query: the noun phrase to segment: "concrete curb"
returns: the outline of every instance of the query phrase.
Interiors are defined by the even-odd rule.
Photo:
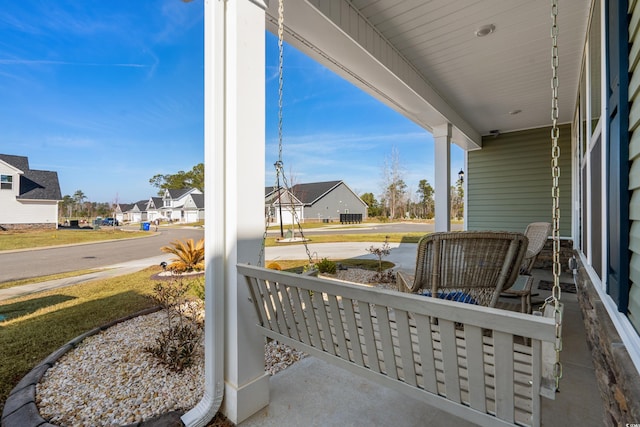
[[[117,324],[139,316],[150,314],[159,311],[162,307],[156,306],[113,321],[89,331],[73,339],[52,353],[38,364],[27,374],[22,379],[11,391],[4,405],[1,421],[1,427],[55,427],[40,416],[36,403],[36,387],[48,369],[54,365],[57,360],[70,350],[76,347],[85,339]],[[183,424],[176,424],[176,419],[180,419],[175,413],[168,413],[142,423],[130,425],[132,426],[161,427],[179,426]]]

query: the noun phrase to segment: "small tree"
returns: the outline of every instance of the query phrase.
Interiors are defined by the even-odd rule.
[[[368,248],[367,251],[372,254],[376,255],[378,258],[378,266],[376,274],[372,279],[382,282],[390,282],[395,280],[395,274],[391,271],[386,274],[383,273],[382,262],[382,258],[389,255],[391,251],[388,241],[389,236],[385,236],[385,240],[382,246],[378,247],[373,245]]]

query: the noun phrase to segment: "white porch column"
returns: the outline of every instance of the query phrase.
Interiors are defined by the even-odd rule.
[[[256,0],[206,0],[205,11],[211,11],[206,15],[205,46],[205,154],[206,219],[205,230],[207,324],[210,328],[206,331],[207,363],[215,360],[215,370],[223,370],[224,384],[216,378],[216,389],[224,385],[223,413],[234,423],[238,424],[269,403],[269,378],[264,371],[264,339],[255,328],[255,316],[243,278],[238,276],[235,265],[239,262],[257,264],[264,226],[265,93],[265,15],[263,2]],[[208,334],[213,334],[212,329],[223,333],[224,345],[211,342]],[[208,382],[212,374],[210,370],[206,373]],[[219,297],[210,302],[210,296]]]
[[[434,184],[435,190],[435,231],[449,231],[450,229],[450,163],[450,152],[452,124],[445,124],[433,128],[434,145],[435,153],[434,159],[435,169],[435,180]]]

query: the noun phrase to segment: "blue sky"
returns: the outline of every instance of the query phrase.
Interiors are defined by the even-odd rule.
[[[81,189],[91,202],[132,202],[155,195],[156,191],[148,182],[151,176],[189,170],[204,159],[203,130],[203,1],[184,3],[178,0],[118,0],[48,1],[25,0],[3,4],[0,13],[0,153],[29,156],[30,168],[58,171],[63,196]],[[291,47],[285,45],[284,140],[283,157],[285,172],[291,181],[298,183],[342,179],[358,193],[371,192],[378,196],[381,190],[382,166],[394,146],[398,152],[408,189],[414,193],[421,178],[433,183],[433,141],[431,135]],[[265,185],[274,183],[273,163],[277,160],[277,123],[278,53],[276,37],[267,33],[265,78],[267,83]],[[453,149],[453,173],[462,166],[462,150]]]

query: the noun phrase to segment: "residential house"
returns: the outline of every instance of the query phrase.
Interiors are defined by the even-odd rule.
[[[440,0],[410,2],[349,0],[285,2],[284,38],[290,44],[426,130],[424,143],[434,141],[435,175],[435,226],[438,231],[450,230],[451,143],[465,151],[465,224],[468,229],[491,228],[523,231],[530,220],[556,222],[555,242],[560,241],[576,255],[576,278],[581,313],[565,313],[569,322],[585,322],[591,354],[598,376],[607,425],[637,423],[640,418],[640,336],[640,116],[636,102],[640,92],[640,5],[634,0],[562,1],[559,8],[552,0],[509,2],[494,0],[475,2]],[[215,268],[207,274],[206,289],[215,301],[223,301],[224,310],[207,309],[219,331],[212,331],[206,343],[207,358],[211,364],[207,397],[183,418],[197,417],[207,403],[224,401],[223,412],[237,424],[269,403],[269,375],[264,373],[263,338],[256,330],[245,325],[253,323],[250,296],[235,266],[239,262],[259,264],[263,225],[264,187],[259,178],[265,171],[265,74],[255,72],[265,68],[265,29],[277,34],[278,1],[240,0],[226,3],[205,3],[206,86],[221,89],[205,93],[205,165],[211,172],[205,179],[217,212],[208,212],[205,236],[207,263]],[[599,393],[595,390],[566,390],[562,393]]]
[[[302,223],[304,220],[304,204],[292,194],[292,192],[283,187],[278,188],[272,187],[265,187],[265,215],[267,223],[281,224],[279,223],[291,225],[297,222]]]
[[[31,169],[27,157],[14,155],[0,154],[0,229],[18,229],[49,228],[56,229],[58,225],[58,203],[62,198],[57,172]]]
[[[127,213],[133,206],[133,204],[116,203],[114,207],[115,215],[115,219],[121,224],[125,222],[125,218],[127,217]]]
[[[160,209],[161,217],[172,221],[187,222],[186,213],[184,209],[186,203],[190,195],[195,194],[203,194],[201,191],[195,188],[185,188],[183,189],[169,189],[165,191],[162,197],[162,206]],[[193,206],[188,210],[193,211]]]
[[[163,206],[163,201],[162,197],[152,197],[148,200],[147,207],[147,219],[150,221],[162,220],[165,219],[163,214],[161,210]]]
[[[129,204],[118,204],[116,207],[116,219],[122,222],[164,221],[196,222],[204,219],[204,195],[198,189],[182,189],[178,190],[166,190],[162,197],[155,196]]]
[[[194,223],[200,221],[204,221],[205,214],[204,203],[204,194],[193,193],[189,193],[182,208],[183,215],[182,213],[183,222],[188,223]]]
[[[127,205],[125,205],[128,209],[124,212],[123,219],[126,222],[138,223],[147,220],[147,210],[148,200],[141,200],[134,203]]]
[[[280,211],[282,215],[282,224],[291,224],[295,222],[294,211],[300,224],[306,221],[325,221],[332,222],[341,220],[341,214],[355,214],[362,220],[367,219],[367,204],[341,180],[333,181],[297,184],[288,191],[284,187],[279,190],[274,187],[265,187],[266,214],[270,222],[280,223]]]

